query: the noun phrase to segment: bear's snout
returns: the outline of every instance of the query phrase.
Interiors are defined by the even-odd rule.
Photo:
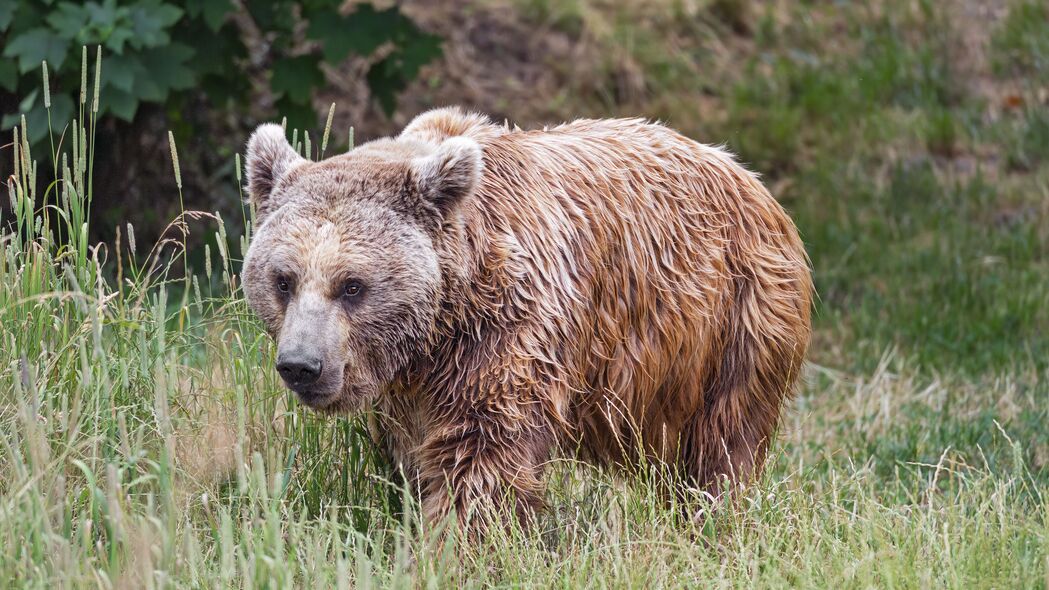
[[[319,380],[323,370],[323,362],[319,357],[301,350],[279,354],[276,367],[278,372],[289,388],[301,393],[303,388],[313,385]]]

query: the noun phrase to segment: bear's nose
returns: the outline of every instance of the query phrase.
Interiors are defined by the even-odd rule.
[[[319,358],[306,356],[287,356],[281,355],[278,360],[276,369],[288,386],[293,388],[311,385],[319,379],[322,371],[322,362]]]

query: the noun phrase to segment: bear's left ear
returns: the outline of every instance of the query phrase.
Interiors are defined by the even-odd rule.
[[[428,156],[416,159],[413,163],[413,170],[422,197],[438,209],[442,216],[448,214],[460,202],[471,195],[480,181],[483,170],[482,148],[474,140],[464,137],[452,137],[442,142],[434,153]]]
[[[263,124],[257,128],[249,140],[247,147],[246,162],[247,192],[251,203],[255,206],[257,217],[260,222],[269,213],[279,208],[282,203],[274,201],[274,190],[280,180],[295,166],[306,161],[291,146],[286,139],[284,129],[278,124]]]

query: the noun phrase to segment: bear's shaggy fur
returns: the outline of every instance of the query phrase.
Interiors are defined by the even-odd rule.
[[[452,107],[419,115],[398,138],[379,140],[321,162],[307,162],[291,151],[279,126],[263,126],[248,143],[248,190],[261,222],[245,263],[244,284],[250,303],[278,341],[278,359],[308,357],[322,373],[312,385],[288,380],[305,403],[326,412],[372,407],[376,437],[417,485],[427,517],[437,520],[455,511],[461,521],[477,522],[472,515],[498,507],[526,519],[542,502],[544,465],[556,449],[611,467],[636,461],[639,452],[714,493],[725,483],[743,483],[758,475],[784,403],[796,384],[810,335],[811,280],[804,249],[792,221],[755,176],[720,149],[695,142],[663,126],[636,119],[584,120],[532,132],[508,128]]]

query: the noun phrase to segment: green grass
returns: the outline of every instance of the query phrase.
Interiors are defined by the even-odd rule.
[[[89,245],[90,159],[70,144],[92,146],[92,116],[82,109],[77,120],[90,123],[33,166],[22,151],[11,207],[0,209],[4,232],[0,262],[0,585],[31,587],[693,587],[861,587],[1046,588],[1049,584],[1049,207],[1049,144],[1044,110],[1032,107],[991,121],[951,67],[949,29],[932,4],[875,13],[853,5],[832,16],[781,20],[752,7],[755,52],[731,84],[715,85],[729,106],[703,133],[723,138],[758,168],[795,216],[811,254],[819,293],[811,361],[764,478],[731,507],[691,520],[658,499],[656,475],[619,477],[559,457],[551,464],[549,506],[532,531],[499,531],[469,551],[423,529],[415,501],[365,442],[359,418],[319,418],[300,408],[273,374],[273,346],[240,299],[238,265],[247,244],[216,215],[187,213],[175,227],[214,235],[207,252],[182,252],[182,235],[150,252],[122,225],[118,243]],[[993,52],[1030,27],[1022,1],[994,34]],[[1048,60],[1035,35],[1021,45],[1034,51],[1020,65]],[[655,55],[653,31],[640,31],[646,55]],[[825,45],[837,34],[852,44],[837,52]],[[672,76],[649,86],[673,93]],[[60,181],[43,183],[57,161]],[[571,14],[587,14],[588,3],[580,1]]]
[[[1017,74],[1031,77],[1035,83],[1045,83],[1049,78],[1049,7],[1037,0],[1021,0],[1013,3],[1009,14],[1002,26],[994,35],[992,49],[992,62],[996,73],[1003,75]]]
[[[832,30],[811,25],[808,34],[791,31],[753,60],[730,94],[727,121],[712,133],[727,135],[729,146],[773,181],[787,180],[778,195],[793,212],[811,255],[822,303],[816,326],[835,335],[832,342],[848,354],[822,358],[837,365],[870,371],[882,351],[894,345],[924,369],[981,374],[1028,364],[1044,368],[1049,358],[1049,313],[1047,309],[1049,241],[1043,227],[1049,220],[1043,204],[1049,194],[1044,108],[988,124],[981,115],[985,104],[966,90],[964,79],[954,71],[950,24],[928,4],[909,10],[890,2],[883,15],[872,16],[861,9],[846,10],[838,23],[851,44],[843,51],[815,53],[809,45],[813,29],[833,36]],[[1008,36],[1016,18],[1009,16],[994,38]],[[1015,11],[1031,10],[1023,3]]]

